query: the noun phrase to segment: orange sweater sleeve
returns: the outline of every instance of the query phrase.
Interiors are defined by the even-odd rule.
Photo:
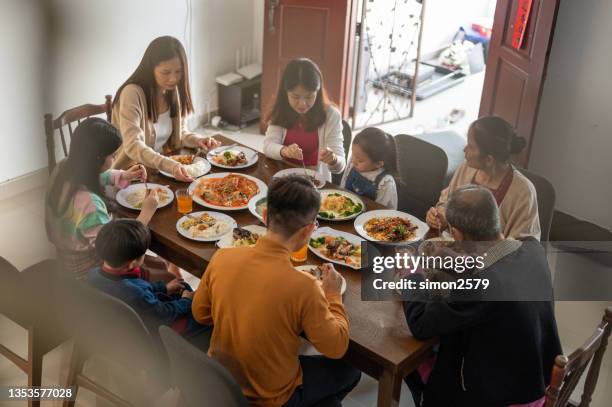
[[[325,296],[317,282],[313,280],[311,287],[311,291],[307,297],[305,306],[303,312],[304,313],[302,322],[305,334],[308,339],[318,351],[330,358],[338,359],[344,356],[347,350],[349,342],[349,336],[348,321],[346,313],[342,304],[342,300],[340,294]]]
[[[199,323],[205,325],[210,325],[213,323],[212,314],[212,310],[210,292],[210,270],[206,271],[195,293],[192,303],[192,313],[195,320]]]

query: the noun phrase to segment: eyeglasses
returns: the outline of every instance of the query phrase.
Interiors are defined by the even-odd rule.
[[[319,226],[318,220],[315,218],[313,221],[301,226],[301,228],[304,227],[311,225],[311,224],[314,225],[314,229],[317,229]]]

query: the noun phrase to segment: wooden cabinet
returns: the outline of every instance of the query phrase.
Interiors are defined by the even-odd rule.
[[[260,99],[261,77],[259,76],[250,80],[246,80],[232,85],[226,86],[218,84],[219,104],[219,114],[227,123],[241,127],[244,127],[250,123],[259,119],[261,114]]]

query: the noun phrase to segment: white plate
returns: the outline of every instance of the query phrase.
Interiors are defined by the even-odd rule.
[[[258,213],[257,212],[256,207],[258,202],[262,200],[267,200],[267,192],[265,193],[260,193],[252,198],[249,202],[248,207],[249,211],[258,219],[263,223],[265,224],[263,217],[263,216]]]
[[[228,207],[215,205],[208,203],[194,193],[195,189],[199,182],[205,179],[223,178],[231,174],[238,175],[246,178],[255,182],[259,189],[259,193],[252,197],[250,201],[257,196],[261,194],[267,194],[267,185],[259,179],[246,174],[223,172],[225,173],[213,173],[203,176],[192,182],[188,188],[189,191],[192,195],[193,201],[205,207],[213,209],[231,211],[246,209],[248,207],[248,203],[238,207]]]
[[[182,217],[177,221],[176,226],[177,231],[184,237],[188,239],[203,242],[211,242],[216,241],[222,238],[228,234],[231,236],[233,230],[237,225],[236,221],[231,217],[225,214],[217,212],[209,211],[201,211],[197,212],[193,212],[188,215],[192,216],[197,217],[204,213],[208,213],[212,217],[218,220],[223,221],[227,223],[229,227],[228,231],[220,235],[209,237],[193,237],[189,232],[189,231],[181,227],[182,222],[188,219],[188,216],[186,215]]]
[[[341,231],[327,227],[322,227],[315,230],[311,235],[311,239],[316,239],[321,236],[326,235],[337,237],[343,237],[351,243],[355,245],[359,245],[365,240],[353,234]],[[366,265],[359,267],[355,265],[349,265],[341,261],[335,259],[331,259],[319,252],[319,250],[312,247],[308,245],[309,250],[315,254],[318,257],[329,262],[348,267],[358,270]]]
[[[295,266],[294,268],[299,271],[304,272],[309,272],[310,269],[317,267],[318,266],[312,265],[303,265],[299,266]],[[341,290],[340,294],[342,295],[346,292],[347,286],[347,284],[345,279],[341,274],[342,281]]]
[[[202,162],[205,164],[200,164],[204,166],[204,172],[196,177],[193,178],[198,178],[206,174],[210,171],[211,167],[211,165],[207,160],[202,157],[195,157],[193,162]],[[176,179],[173,175],[167,172],[160,170],[159,169],[159,173],[167,177],[174,179]]]
[[[170,204],[174,199],[174,195],[171,189],[165,186],[159,184],[149,183],[140,183],[136,184],[133,184],[125,188],[118,191],[116,195],[116,201],[123,206],[129,209],[140,210],[139,208],[136,208],[128,203],[127,197],[131,194],[136,192],[140,190],[144,191],[146,187],[150,189],[156,188],[160,188],[166,191],[168,198],[165,200],[159,202],[158,209],[166,206]]]
[[[233,146],[230,148],[227,146],[221,146],[208,152],[206,157],[209,162],[213,165],[217,167],[228,169],[237,169],[246,168],[251,166],[255,164],[258,160],[258,153],[250,148],[242,146]],[[230,166],[216,163],[213,159],[214,156],[225,151],[233,151],[242,152],[246,155],[247,161],[245,164],[236,166]]]
[[[232,228],[232,233],[226,234],[216,243],[219,248],[234,248],[233,243],[234,245],[233,230],[235,228]],[[248,230],[253,233],[255,233],[261,236],[267,232],[267,228],[257,225],[249,225],[241,228]]]
[[[361,211],[358,212],[346,217],[336,217],[331,219],[329,218],[322,217],[318,214],[317,217],[322,220],[331,221],[344,221],[352,219],[357,217],[361,213],[365,210],[365,205],[361,198],[355,194],[345,191],[334,189],[325,189],[321,191],[321,201],[322,203],[326,196],[333,193],[337,193],[345,196],[349,198],[357,204],[361,204]]]
[[[319,186],[315,185],[316,189],[320,189],[324,187],[326,183],[325,177],[320,173],[316,171],[311,169],[297,168],[289,168],[280,171],[273,175],[273,178],[279,178],[288,176],[293,175],[304,176],[305,174],[314,178],[319,182]]]
[[[412,215],[402,212],[394,210],[373,210],[362,214],[357,217],[354,222],[354,227],[357,233],[364,238],[371,241],[383,244],[392,245],[399,245],[406,244],[423,239],[429,229],[428,225]],[[418,227],[415,237],[412,239],[400,242],[391,242],[375,240],[374,238],[368,235],[363,226],[370,220],[378,217],[399,217],[407,220]]]

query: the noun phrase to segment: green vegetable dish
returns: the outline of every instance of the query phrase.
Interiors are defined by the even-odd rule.
[[[363,204],[355,202],[355,201],[346,195],[333,192],[335,193],[330,193],[323,198],[318,216],[324,219],[342,219],[350,217],[360,213],[363,209]]]

